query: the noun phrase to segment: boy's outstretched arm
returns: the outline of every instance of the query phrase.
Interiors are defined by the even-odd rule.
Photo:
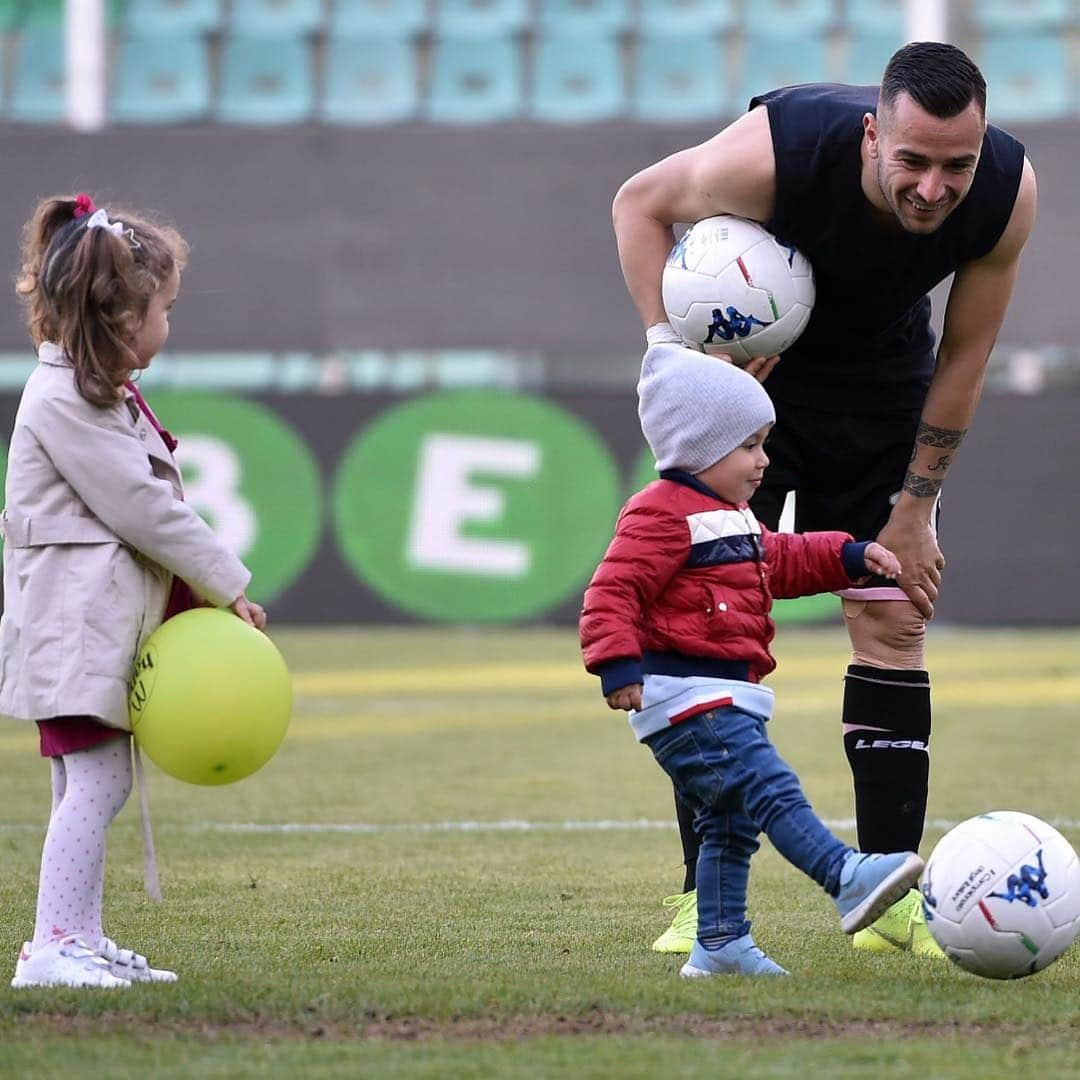
[[[847,588],[873,574],[893,579],[900,571],[900,562],[892,552],[877,542],[854,542],[849,534],[837,532],[819,532],[799,534],[773,533],[763,529],[763,539],[770,576],[770,591],[775,598],[792,598]]]

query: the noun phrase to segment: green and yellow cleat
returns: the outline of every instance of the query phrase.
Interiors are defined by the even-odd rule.
[[[696,939],[697,929],[697,904],[696,889],[688,892],[667,897],[663,901],[663,907],[676,909],[671,926],[652,944],[652,950],[657,952],[690,954]]]
[[[913,888],[907,894],[894,904],[875,923],[853,935],[853,944],[855,948],[878,952],[909,951],[915,955],[933,958],[946,958],[944,954],[931,935],[926,925],[921,894]]]
[[[947,959],[946,955],[930,933],[926,921],[925,910],[923,906],[921,893],[912,890],[917,899],[911,917],[911,952],[916,955],[938,959]]]

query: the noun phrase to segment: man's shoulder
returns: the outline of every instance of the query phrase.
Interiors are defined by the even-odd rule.
[[[781,116],[809,123],[815,120],[824,127],[839,122],[858,121],[861,135],[861,118],[867,112],[876,112],[880,87],[830,83],[815,83],[781,87],[755,96],[750,101],[749,108],[765,104],[771,116]]]
[[[992,168],[1006,171],[1011,175],[1022,167],[1025,150],[1023,143],[1008,131],[991,123],[987,123],[983,140],[983,147],[979,163],[979,168]]]
[[[1023,177],[1025,149],[1022,143],[1001,128],[988,124],[984,135],[982,151],[968,195],[953,216],[953,229],[968,242],[968,256],[965,261],[981,258],[992,250],[1006,229],[1016,203]]]
[[[784,87],[753,97],[750,107],[764,106],[767,112],[774,154],[777,161],[778,175],[789,176],[792,168],[801,170],[812,163],[811,174],[816,175],[831,163],[847,163],[857,151],[863,137],[863,118],[867,112],[876,113],[879,87],[873,86],[858,86],[820,83]]]

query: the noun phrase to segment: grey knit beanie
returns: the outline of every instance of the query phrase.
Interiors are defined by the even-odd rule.
[[[768,394],[756,379],[724,359],[697,352],[678,344],[653,344],[645,354],[638,388],[640,421],[646,439],[656,457],[656,470],[678,469],[694,474],[705,470],[743,443],[750,435],[775,420],[775,412]]]

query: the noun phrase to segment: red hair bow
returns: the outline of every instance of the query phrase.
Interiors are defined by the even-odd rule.
[[[81,193],[76,196],[73,217],[78,219],[95,212],[96,208],[90,196],[84,193]]]

